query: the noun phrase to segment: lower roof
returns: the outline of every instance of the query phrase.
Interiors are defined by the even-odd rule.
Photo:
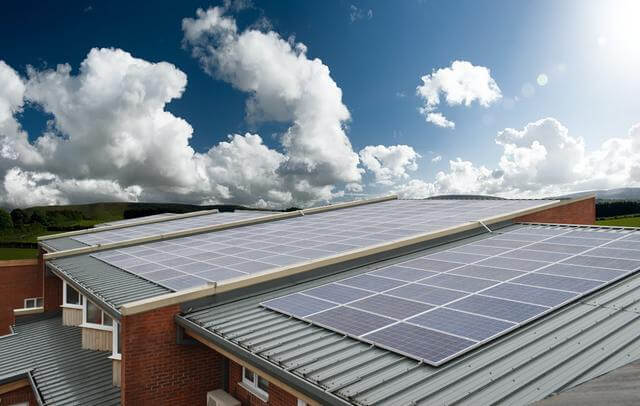
[[[306,386],[296,388],[306,393],[325,393],[342,402],[362,405],[441,404],[445,403],[486,404],[498,403],[523,404],[539,400],[557,391],[575,386],[640,357],[640,339],[635,332],[640,326],[640,275],[634,275],[558,310],[543,318],[473,351],[440,367],[433,367],[397,354],[261,307],[262,301],[322,284],[349,275],[365,272],[399,261],[395,259],[234,302],[193,311],[178,317],[178,323],[223,349],[238,354],[254,365],[261,365],[284,382],[304,382]],[[429,249],[435,251],[451,248],[451,244]],[[413,255],[424,255],[425,251]]]
[[[30,374],[37,393],[44,405],[120,405],[120,388],[112,386],[112,360],[108,358],[108,353],[81,349],[81,328],[62,325],[62,320],[59,313],[52,315],[47,314],[20,317],[14,329],[14,334],[0,337],[0,377],[10,380],[12,376],[21,379],[26,374]]]

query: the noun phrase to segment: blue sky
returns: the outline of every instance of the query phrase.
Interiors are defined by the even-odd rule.
[[[306,45],[307,59],[319,58],[330,71],[330,77],[342,91],[342,101],[351,117],[341,122],[356,154],[367,146],[408,145],[422,158],[412,160],[416,167],[389,182],[376,183],[374,174],[363,163],[362,194],[406,190],[411,179],[422,182],[419,190],[437,192],[481,192],[511,195],[540,195],[553,192],[633,185],[638,179],[633,165],[612,169],[613,155],[600,145],[611,138],[633,144],[629,130],[640,121],[640,103],[635,95],[640,91],[638,50],[628,44],[640,35],[634,23],[640,8],[628,2],[583,1],[489,2],[465,1],[337,2],[256,2],[240,11],[230,6],[223,14],[236,22],[239,32],[255,29]],[[8,2],[0,19],[0,58],[26,83],[28,64],[41,73],[60,64],[69,64],[72,76],[79,74],[79,67],[93,48],[117,48],[149,63],[169,62],[188,77],[184,92],[163,106],[165,110],[187,121],[194,131],[189,144],[202,155],[232,134],[257,133],[268,148],[283,152],[280,137],[292,123],[286,120],[248,121],[245,104],[251,94],[217,74],[204,72],[202,59],[193,56],[194,46],[184,43],[183,18],[195,18],[196,8],[206,10],[222,4],[202,2],[160,2],[153,4],[73,2],[61,7],[55,2]],[[418,109],[426,103],[415,93],[423,76],[449,66],[458,59],[487,69],[500,90],[500,97],[485,107],[474,101],[468,106],[439,103],[436,110],[455,123],[455,128],[442,128],[426,121]],[[33,145],[47,127],[47,120],[57,119],[45,102],[24,96],[27,101],[11,111]],[[508,127],[523,133],[528,123],[537,123],[544,133],[544,118],[554,119],[549,131],[566,131],[581,155],[567,167],[557,167],[558,156],[575,152],[546,144],[562,142],[563,135],[527,133],[496,144],[497,134]],[[5,168],[16,167],[36,175],[40,171],[58,176],[58,181],[87,179],[115,181],[119,189],[139,185],[143,191],[121,195],[140,200],[163,195],[160,188],[145,197],[145,182],[117,175],[73,176],[6,160]],[[449,162],[459,157],[476,168],[506,172],[508,179],[474,182],[447,178],[454,171]],[[105,196],[82,193],[76,196],[56,186],[56,191],[43,193],[43,203],[80,199],[95,200]],[[574,173],[555,185],[539,175],[542,165]],[[206,193],[177,192],[170,184],[166,197],[175,200],[201,200]],[[546,147],[545,163],[539,156],[537,165],[515,162],[530,159],[535,141]],[[74,140],[75,134],[49,123],[58,137]],[[330,199],[345,197],[335,194],[348,182],[339,177]],[[594,180],[593,171],[616,172]],[[536,83],[540,73],[549,79],[544,87]],[[48,186],[39,176],[35,187]],[[507,159],[512,165],[500,166],[500,159]],[[480,176],[481,170],[470,173],[471,178]],[[7,199],[5,205],[23,203]],[[438,183],[438,171],[446,177]],[[533,94],[523,94],[523,86]]]

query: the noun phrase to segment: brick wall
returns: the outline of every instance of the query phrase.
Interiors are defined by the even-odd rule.
[[[44,275],[44,311],[49,312],[60,311],[60,307],[62,304],[62,288],[63,284],[61,279],[54,274],[50,270],[43,269],[42,272]]]
[[[25,386],[25,387],[9,392],[0,395],[0,405],[10,405],[25,402],[29,402],[29,406],[37,406],[36,400],[32,390],[30,386]]]
[[[595,198],[590,198],[576,202],[530,214],[516,218],[514,221],[529,222],[552,223],[575,224],[595,224],[596,217],[595,202]]]
[[[229,386],[227,390],[232,396],[241,401],[243,406],[263,406],[267,405],[274,406],[297,406],[297,397],[270,382],[269,385],[269,397],[268,402],[263,402],[260,398],[248,391],[237,383],[242,382],[242,366],[230,360],[229,363]]]
[[[17,260],[15,261],[0,261],[0,335],[8,334],[10,331],[9,326],[14,323],[13,309],[23,308],[25,298],[42,296],[42,275],[37,260]]]
[[[121,397],[123,405],[206,405],[206,392],[222,387],[223,357],[218,353],[199,343],[192,345],[178,345],[176,341],[176,325],[173,317],[180,311],[179,305],[174,305],[131,316],[124,316],[121,320],[121,342],[122,360]]]

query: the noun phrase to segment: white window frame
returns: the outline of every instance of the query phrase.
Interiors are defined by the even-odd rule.
[[[63,280],[63,303],[62,307],[64,307],[82,310],[84,305],[85,300],[83,295],[72,286],[68,284],[67,283],[67,282]],[[67,302],[67,287],[69,287],[77,291],[80,299],[80,304],[68,303]]]
[[[259,376],[254,370],[246,368],[243,365],[242,370],[242,380],[241,385],[250,392],[257,396],[266,403],[269,398],[269,394],[258,386],[258,382]],[[246,372],[247,370],[253,374],[253,380],[246,379]],[[263,379],[269,383],[266,379],[262,378]]]
[[[118,352],[118,343],[120,339],[120,324],[117,320],[113,320],[112,339],[112,354],[109,358],[116,360],[121,360],[121,353]]]
[[[297,399],[297,406],[308,406],[307,402],[301,399]]]
[[[87,307],[90,300],[85,298],[82,308],[83,312],[83,321],[80,327],[109,331],[113,331],[113,323],[116,321],[103,311],[99,306],[92,302],[90,302],[101,310],[101,324],[92,323],[87,321]],[[109,317],[112,321],[112,325],[104,325],[105,316]]]
[[[23,308],[28,309],[38,308],[43,307],[43,297],[34,297],[30,298],[25,298],[23,304]],[[33,306],[29,306],[26,304],[30,301],[34,302],[33,303]],[[38,306],[38,300],[42,301],[41,302],[41,306]]]

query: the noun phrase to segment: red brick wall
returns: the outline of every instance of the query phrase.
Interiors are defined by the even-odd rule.
[[[50,312],[59,311],[62,303],[62,280],[50,271],[45,269],[43,270],[44,278],[44,312]]]
[[[206,405],[206,392],[222,387],[223,357],[218,353],[199,343],[192,345],[178,345],[176,341],[176,325],[173,317],[181,310],[178,304],[131,316],[124,316],[121,320],[122,379],[121,388],[122,405]]]
[[[13,309],[23,308],[25,298],[42,296],[42,275],[37,260],[17,260],[15,261],[0,261],[0,335],[8,334],[10,331],[9,326],[14,323]]]
[[[232,396],[241,401],[243,406],[263,406],[267,405],[274,406],[297,406],[297,397],[293,395],[281,388],[270,382],[269,385],[269,397],[268,402],[264,402],[258,397],[248,391],[237,383],[242,382],[242,366],[230,360],[229,363],[229,388],[226,389]]]
[[[536,213],[530,214],[516,218],[514,221],[529,222],[552,223],[575,224],[595,224],[596,217],[595,198],[588,199],[541,211]]]
[[[0,395],[0,405],[10,405],[23,402],[29,402],[29,406],[37,406],[36,400],[30,385],[10,392],[8,392]]]

